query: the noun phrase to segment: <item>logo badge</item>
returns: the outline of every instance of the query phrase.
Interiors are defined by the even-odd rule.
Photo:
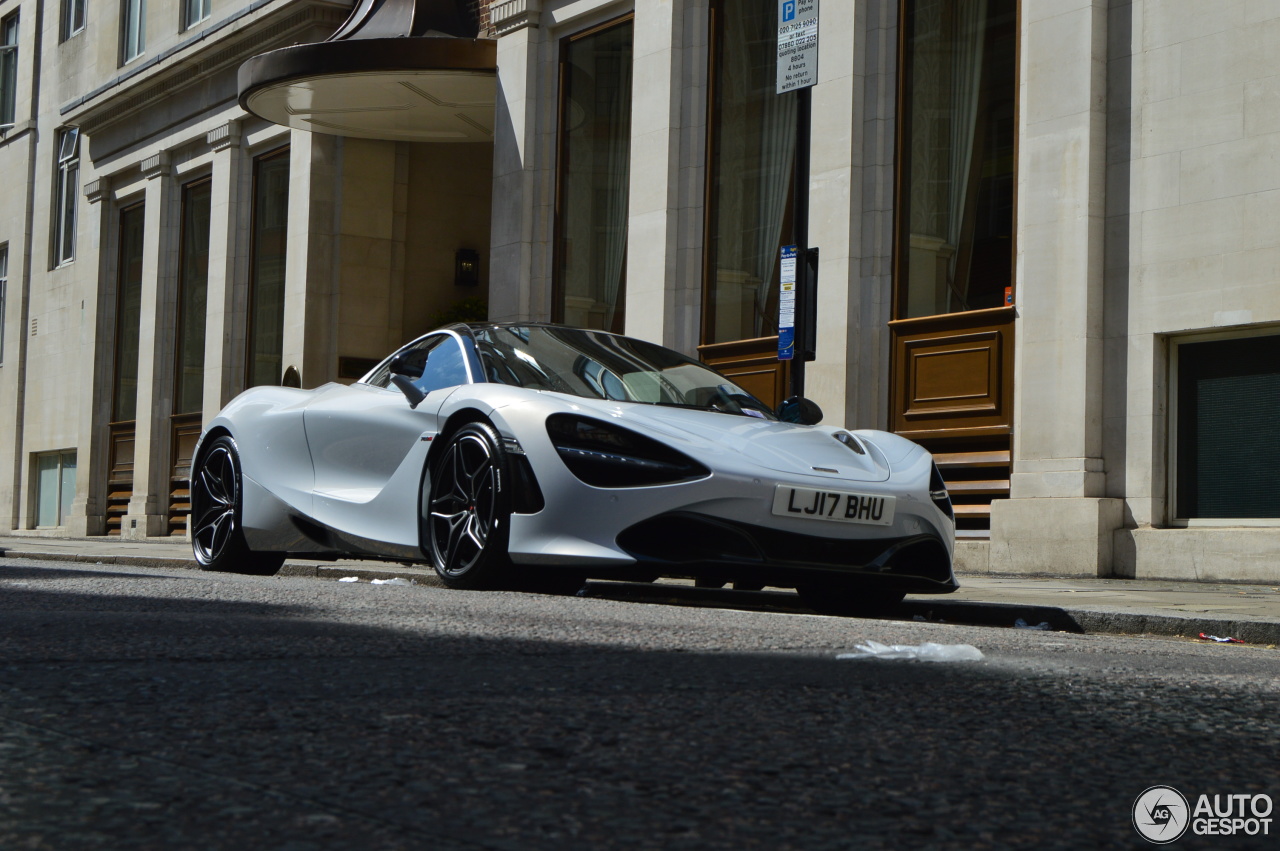
[[[1133,804],[1132,822],[1139,835],[1153,844],[1168,844],[1182,837],[1190,824],[1190,809],[1186,798],[1173,787],[1160,785],[1150,787],[1140,794]]]

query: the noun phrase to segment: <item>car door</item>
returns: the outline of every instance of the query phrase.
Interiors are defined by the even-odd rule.
[[[446,398],[459,386],[470,381],[459,339],[450,333],[440,333],[420,339],[401,350],[400,370],[422,371],[413,383],[427,395],[415,408],[390,381],[389,359],[365,381],[348,386],[334,385],[307,406],[305,428],[315,474],[313,510],[316,521],[343,535],[352,546],[406,557],[418,552],[418,496],[427,449],[438,430],[438,414]]]

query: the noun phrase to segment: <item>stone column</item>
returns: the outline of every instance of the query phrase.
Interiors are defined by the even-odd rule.
[[[103,263],[103,247],[108,245],[112,204],[102,202],[112,197],[109,177],[99,176],[86,182],[83,191],[86,204],[80,207],[81,222],[78,235],[77,262],[95,271],[90,280],[83,282],[82,327],[91,331],[89,346],[91,366],[82,391],[85,402],[78,409],[80,438],[78,442],[76,492],[66,524],[67,533],[71,538],[105,534],[106,528],[105,480],[108,474],[106,460],[110,453],[108,424],[111,418],[111,400],[114,377],[115,331],[114,322],[103,324],[103,314],[115,315],[115,309],[106,310],[106,300],[113,300],[116,292],[115,262]]]
[[[549,319],[551,271],[555,92],[554,80],[547,82],[541,73],[541,57],[546,39],[543,28],[539,27],[541,0],[510,0],[493,4],[490,16],[499,36],[497,51],[498,76],[494,146],[492,233],[489,264],[489,315],[494,321]],[[538,111],[541,103],[550,114],[544,116]]]
[[[1107,0],[1071,0],[1067,2],[1029,2],[1022,5],[1017,216],[1017,303],[1019,310],[1015,380],[1016,407],[1011,498],[992,505],[991,568],[998,571],[1110,575],[1112,568],[1112,534],[1122,521],[1122,500],[1106,498],[1103,450],[1104,256],[1106,137]]]
[[[334,306],[337,290],[336,235],[339,225],[335,209],[335,188],[341,168],[342,139],[336,135],[293,130],[290,139],[290,171],[288,233],[288,253],[286,257],[282,372],[293,366],[299,371],[302,387],[318,386],[336,377],[335,327],[336,313]],[[385,218],[390,219],[389,203]]]
[[[230,121],[208,133],[206,139],[213,151],[213,166],[211,180],[210,228],[203,407],[203,420],[206,424],[243,387],[245,315],[243,296],[236,296],[245,286],[244,257],[239,247],[247,244],[248,217],[241,209],[241,191],[243,164],[239,121]]]
[[[169,416],[172,410],[178,241],[178,220],[169,154],[163,151],[143,160],[142,171],[146,181],[144,218],[145,224],[139,340],[138,386],[132,495],[121,531],[122,537],[140,537],[167,534],[169,458]]]
[[[706,126],[706,90],[707,11],[705,2],[646,4],[636,8],[634,27],[628,243],[626,278],[626,332],[631,335],[658,342],[694,355],[700,338],[701,275]]]

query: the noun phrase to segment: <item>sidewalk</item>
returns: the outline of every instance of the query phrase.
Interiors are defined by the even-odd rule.
[[[1051,628],[1085,633],[1150,634],[1196,637],[1201,633],[1238,638],[1250,644],[1280,645],[1280,581],[1274,586],[1185,583],[1168,581],[961,574],[961,589],[952,595],[908,597],[898,615],[954,622],[1012,627],[1019,618],[1032,625],[1048,622]],[[195,569],[189,543],[182,539],[125,540],[103,537],[74,539],[26,536],[0,536],[0,572],[6,559],[24,558],[181,569]],[[328,562],[301,559],[287,561],[279,575],[334,579],[354,576],[364,579],[406,577],[420,584],[439,584],[431,569],[374,561],[347,560]],[[734,592],[697,589],[696,593],[704,599],[787,605],[791,595],[768,592]]]

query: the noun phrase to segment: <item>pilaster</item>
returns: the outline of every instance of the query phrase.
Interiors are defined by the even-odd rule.
[[[489,315],[494,321],[549,319],[550,299],[550,255],[553,224],[551,220],[552,189],[551,150],[542,150],[540,142],[555,138],[543,131],[543,121],[554,130],[554,89],[543,81],[540,58],[546,37],[542,28],[533,24],[533,8],[525,8],[529,14],[520,27],[505,33],[498,15],[493,18],[501,33],[497,49],[498,78],[494,146],[492,238],[489,263],[490,275]],[[542,116],[539,105],[550,113]]]
[[[288,229],[288,253],[286,258],[282,360],[282,374],[292,367],[298,370],[302,387],[318,386],[336,377],[335,329],[336,313],[334,306],[338,273],[335,241],[339,223],[335,209],[337,176],[341,171],[342,139],[328,134],[292,130],[290,142],[290,173]],[[389,220],[392,212],[387,208],[384,216]]]
[[[67,535],[74,537],[101,535],[106,532],[106,490],[107,466],[110,453],[108,430],[115,344],[114,327],[103,323],[104,311],[114,317],[114,310],[105,311],[105,299],[114,294],[115,262],[104,263],[101,248],[107,242],[113,205],[109,202],[113,187],[109,176],[101,175],[86,179],[82,191],[85,202],[78,207],[77,263],[97,271],[83,286],[82,327],[95,330],[84,347],[86,369],[82,397],[85,401],[76,409],[78,434],[76,492],[64,523]],[[113,285],[102,286],[108,279]]]
[[[1104,279],[1105,188],[1106,182],[1107,0],[1075,0],[1068,4],[1027,4],[1021,19],[1017,226],[1017,301],[1019,316],[1015,377],[1016,408],[1011,499],[992,504],[990,561],[992,572],[1043,572],[1106,576],[1114,571],[1113,534],[1123,523],[1123,500],[1106,498],[1106,460],[1103,453]]]
[[[641,4],[635,12],[628,234],[629,245],[643,249],[628,251],[626,277],[626,332],[631,335],[660,342],[692,355],[698,345],[701,289],[703,151],[705,143],[706,86],[701,74],[692,74],[695,52],[705,53],[707,42],[705,4],[699,3]],[[697,7],[703,14],[691,15],[689,7]]]
[[[172,408],[178,239],[178,223],[169,152],[162,151],[142,161],[141,169],[146,181],[144,217],[145,225],[141,294],[142,309],[139,331],[138,385],[132,494],[121,532],[123,537],[159,536],[167,532],[169,453],[170,438],[168,424]]]
[[[243,162],[239,121],[230,121],[208,133],[206,139],[213,152],[213,164],[211,180],[211,226],[208,276],[203,415],[206,424],[233,397],[243,384],[244,308],[237,301],[236,278],[244,259],[239,247],[243,243],[242,222],[248,217],[240,215]]]

